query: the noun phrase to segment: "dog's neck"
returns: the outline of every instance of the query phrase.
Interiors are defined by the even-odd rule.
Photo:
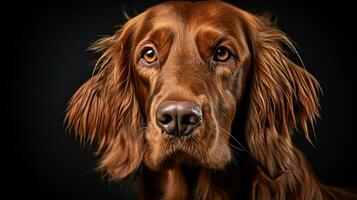
[[[248,166],[250,162],[244,161],[241,159],[247,159],[240,156],[240,160],[235,164],[231,164],[223,170],[216,170],[206,169],[202,167],[189,167],[185,165],[176,165],[168,169],[164,169],[157,172],[148,169],[144,167],[141,177],[142,190],[142,199],[220,199],[247,199],[249,195],[248,193],[249,189],[250,177],[252,177],[254,167]]]

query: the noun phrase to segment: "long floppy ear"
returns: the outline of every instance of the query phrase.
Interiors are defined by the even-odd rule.
[[[277,177],[288,169],[289,165],[294,159],[294,146],[291,139],[291,135],[295,129],[301,127],[304,133],[306,138],[310,141],[308,133],[308,124],[314,126],[315,120],[319,115],[319,110],[318,93],[320,88],[315,78],[302,67],[295,64],[285,56],[283,49],[284,45],[296,53],[295,49],[289,39],[265,18],[260,18],[254,17],[255,19],[251,21],[251,37],[253,49],[252,81],[250,99],[250,104],[248,110],[247,130],[246,135],[248,145],[250,152],[254,158],[267,174],[272,178]]]
[[[97,73],[81,86],[71,99],[67,111],[66,119],[69,127],[73,128],[77,136],[83,141],[92,143],[96,139],[98,143],[97,153],[102,157],[98,168],[110,176],[115,179],[122,179],[137,169],[141,162],[143,154],[143,137],[141,132],[142,118],[137,100],[135,96],[135,88],[132,80],[133,76],[132,68],[130,65],[129,56],[131,47],[132,33],[136,27],[137,23],[137,19],[133,18],[124,25],[121,29],[112,36],[101,39],[92,45],[90,49],[99,52],[103,52],[96,65]]]

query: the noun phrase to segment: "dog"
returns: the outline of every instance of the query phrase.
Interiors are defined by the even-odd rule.
[[[306,69],[291,61],[283,51],[288,47],[291,51],[297,52],[288,37],[275,26],[268,18],[252,14],[227,3],[219,1],[181,2],[165,2],[150,8],[128,21],[114,35],[100,39],[91,46],[91,50],[103,53],[96,64],[96,73],[85,83],[79,89],[70,100],[66,117],[67,123],[81,140],[91,143],[97,141],[97,152],[101,159],[98,168],[115,181],[134,176],[141,188],[140,199],[221,199],[277,199],[281,200],[290,199],[357,199],[350,193],[321,184],[312,171],[303,155],[294,145],[291,138],[295,129],[300,129],[310,142],[308,127],[313,126],[319,115],[319,107],[318,96],[320,89],[318,82]]]

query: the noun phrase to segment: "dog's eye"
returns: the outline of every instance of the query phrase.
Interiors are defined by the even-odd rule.
[[[230,59],[231,58],[231,54],[229,50],[225,47],[221,46],[219,47],[215,50],[213,60],[219,62],[224,62]]]
[[[157,60],[157,56],[155,50],[152,48],[147,48],[144,52],[142,56],[143,59],[149,64],[155,62]]]

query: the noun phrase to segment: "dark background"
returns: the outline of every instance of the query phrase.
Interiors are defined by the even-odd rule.
[[[96,159],[90,147],[81,147],[74,137],[64,131],[63,120],[67,102],[71,96],[91,74],[93,65],[98,55],[85,51],[89,44],[104,35],[112,34],[116,30],[114,27],[124,22],[122,11],[125,6],[129,15],[133,16],[156,2],[147,2],[133,1],[127,2],[119,1],[108,3],[100,2],[94,3],[83,2],[71,3],[24,3],[16,2],[9,6],[3,6],[11,12],[2,17],[8,27],[2,31],[6,36],[2,38],[3,42],[2,50],[7,52],[5,60],[10,62],[3,66],[3,85],[9,89],[10,99],[5,95],[8,102],[2,105],[11,118],[5,117],[9,132],[4,130],[3,135],[10,135],[10,138],[4,137],[2,143],[6,148],[3,165],[10,169],[3,172],[9,179],[6,185],[17,192],[11,192],[13,197],[25,196],[30,197],[52,199],[132,199],[136,197],[134,187],[130,184],[120,184],[102,179],[101,174],[94,171]],[[300,136],[296,136],[296,144],[304,151],[317,175],[324,184],[343,186],[357,186],[357,158],[356,154],[357,142],[354,93],[356,92],[355,63],[355,37],[351,27],[355,25],[352,6],[343,1],[310,3],[287,1],[242,1],[232,3],[255,13],[272,13],[280,28],[294,40],[307,68],[319,81],[323,89],[323,95],[321,96],[322,118],[318,123],[316,130],[317,138],[314,142],[317,148],[313,148]]]

